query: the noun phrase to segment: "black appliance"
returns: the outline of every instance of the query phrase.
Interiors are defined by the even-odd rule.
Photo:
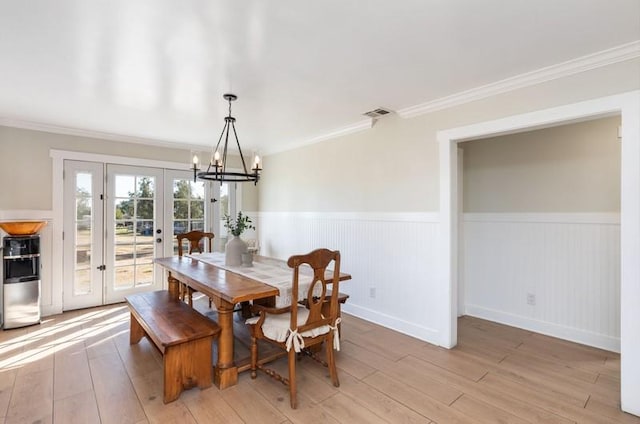
[[[3,290],[4,329],[16,328],[40,323],[40,293],[41,289],[40,266],[40,235],[30,236],[8,236],[3,239]]]

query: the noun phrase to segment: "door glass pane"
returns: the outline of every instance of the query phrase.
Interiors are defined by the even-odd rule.
[[[230,208],[229,183],[222,183],[220,187],[220,200],[218,203],[220,210],[219,209],[220,223],[219,228],[220,234],[219,241],[221,250],[224,251],[225,246],[228,238],[228,231],[224,225],[225,223],[225,215],[230,215]]]
[[[92,221],[92,209],[91,207],[93,199],[92,192],[92,173],[77,172],[75,182],[76,189],[75,194],[76,200],[75,229],[76,227],[75,248],[75,263],[73,289],[74,295],[83,295],[91,292],[91,261]]]
[[[75,264],[73,290],[74,294],[79,295],[91,293],[91,241],[93,228],[92,227],[93,220],[91,218],[92,213],[91,206],[93,199],[93,177],[90,173],[80,172],[76,172],[76,213]]]
[[[114,233],[115,251],[114,265],[115,269],[113,287],[117,289],[128,289],[139,286],[153,284],[153,275],[154,269],[152,263],[156,247],[154,238],[156,201],[155,196],[155,177],[139,175],[116,175],[115,184]]]
[[[205,187],[203,181],[194,182],[190,179],[182,178],[173,178],[173,214],[172,218],[173,232],[173,238],[172,245],[174,254],[178,253],[177,240],[175,235],[194,230],[204,231]]]
[[[174,203],[174,219],[188,219],[189,217],[189,202],[186,200],[175,200]]]

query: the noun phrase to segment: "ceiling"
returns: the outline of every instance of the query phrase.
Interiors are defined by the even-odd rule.
[[[221,95],[231,91],[240,97],[232,106],[242,147],[267,153],[304,143],[343,128],[357,126],[366,119],[362,114],[379,106],[397,111],[538,69],[640,40],[640,0],[509,0],[331,0],[315,1],[293,0],[187,0],[179,1],[157,0],[0,0],[0,123],[82,130],[115,138],[180,143],[208,148],[217,141],[228,106]]]

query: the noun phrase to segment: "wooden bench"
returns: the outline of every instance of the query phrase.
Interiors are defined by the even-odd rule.
[[[130,336],[130,344],[137,344],[145,334],[160,351],[163,356],[164,404],[176,400],[183,390],[194,387],[206,388],[212,386],[212,343],[219,335],[221,330],[217,323],[209,319],[183,302],[170,298],[168,291],[163,290],[126,296],[131,313]]]

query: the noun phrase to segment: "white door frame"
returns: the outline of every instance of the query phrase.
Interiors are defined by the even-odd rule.
[[[440,230],[439,249],[441,255],[438,272],[439,289],[437,295],[441,308],[438,313],[440,323],[441,345],[450,349],[457,344],[457,312],[458,212],[458,175],[457,142],[502,135],[613,115],[621,115],[622,126],[621,179],[621,395],[622,410],[640,416],[640,360],[640,340],[637,336],[637,330],[640,326],[640,308],[636,302],[640,297],[640,90],[625,93],[581,102],[446,130],[438,132],[440,175]]]

